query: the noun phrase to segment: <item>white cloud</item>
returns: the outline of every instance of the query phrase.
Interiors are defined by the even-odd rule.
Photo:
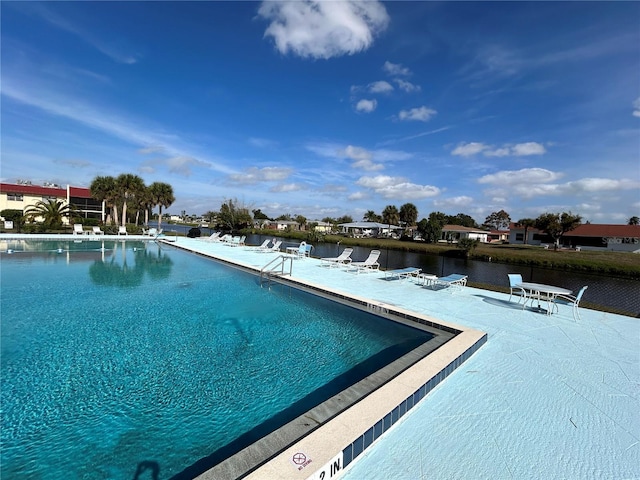
[[[373,156],[372,153],[362,148],[349,145],[344,149],[343,154],[345,157],[355,161],[352,165],[353,168],[359,168],[368,171],[375,171],[384,169],[383,165],[372,161]]]
[[[470,206],[474,204],[473,198],[468,196],[457,196],[455,197],[447,198],[434,201],[433,205],[441,209],[462,208]]]
[[[640,97],[638,97],[633,103],[634,110],[633,112],[633,116],[638,117],[640,117]]]
[[[403,110],[399,112],[399,120],[417,121],[421,121],[425,122],[431,119],[437,112],[424,106],[420,107],[407,110]]]
[[[514,145],[511,150],[513,155],[518,156],[541,155],[547,152],[543,145],[535,142],[527,142],[520,144]]]
[[[304,188],[302,185],[294,183],[289,183],[291,184],[283,184],[275,186],[270,189],[270,192],[279,193],[284,193],[288,192],[299,191],[303,189]]]
[[[474,142],[468,143],[461,143],[452,151],[452,155],[466,157],[475,155],[489,148],[488,146],[482,143]]]
[[[277,146],[278,144],[276,141],[268,139],[253,137],[248,140],[251,145],[258,148],[272,148]]]
[[[368,85],[368,91],[371,93],[384,93],[389,92],[394,90],[394,87],[392,85],[385,81],[377,81]]]
[[[400,89],[408,93],[417,92],[421,90],[421,87],[410,82],[406,81],[402,79],[397,78],[393,80],[395,81]]]
[[[286,179],[291,175],[292,171],[290,168],[280,167],[263,167],[265,168],[250,167],[239,173],[232,174],[228,177],[231,182],[239,184],[256,184],[261,182],[280,181]]]
[[[477,180],[482,184],[489,184],[503,186],[510,186],[522,184],[527,185],[552,182],[557,180],[562,177],[562,174],[539,168],[528,168],[514,171],[502,171],[492,174],[486,175]]]
[[[367,49],[372,45],[375,36],[386,29],[390,19],[383,4],[377,1],[358,2],[352,0],[336,2],[303,0],[292,2],[264,1],[258,11],[258,15],[270,22],[263,36],[273,38],[277,50],[283,54],[291,53],[306,58],[320,58],[325,59],[345,55],[351,55]]]
[[[348,196],[348,200],[354,201],[359,200],[361,200],[369,198],[369,197],[370,196],[363,192],[354,192],[354,193]]]
[[[494,147],[478,142],[470,142],[468,143],[460,143],[451,153],[452,155],[466,157],[472,156],[481,153],[487,157],[522,156],[541,155],[547,152],[543,144],[535,142],[529,142],[513,145],[504,145],[501,147]]]
[[[400,64],[396,64],[386,61],[383,66],[383,70],[388,74],[392,76],[407,76],[411,75],[411,71],[405,67]]]
[[[441,191],[436,186],[412,184],[402,177],[393,177],[384,175],[380,175],[375,177],[361,177],[355,184],[372,190],[377,194],[387,199],[408,200],[413,200],[437,196]]]
[[[370,100],[366,99],[361,99],[363,100],[358,101],[355,107],[356,111],[366,113],[370,113],[374,111],[377,107],[377,101],[374,99]]]

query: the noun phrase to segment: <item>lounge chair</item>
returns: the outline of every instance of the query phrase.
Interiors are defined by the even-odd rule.
[[[253,251],[260,250],[268,248],[268,246],[271,241],[270,239],[265,239],[261,245],[254,245],[246,246],[245,250]]]
[[[408,267],[400,269],[388,270],[384,272],[386,280],[390,280],[397,279],[401,280],[406,279],[410,277],[416,277],[420,274],[421,270],[420,268],[412,267]]]
[[[425,286],[430,286],[433,290],[438,286],[445,288],[452,287],[452,292],[457,289],[461,289],[465,286],[467,282],[468,276],[460,274],[451,274],[444,277],[437,277],[433,279],[427,280]]]
[[[118,230],[117,235],[128,235],[128,233],[126,227],[127,226],[119,226]]]
[[[518,274],[508,274],[509,283],[510,289],[510,295],[509,300],[510,302],[513,295],[520,297],[518,301],[519,304],[522,298],[526,299],[527,295],[526,290],[520,286],[523,282],[522,275]]]
[[[588,286],[584,286],[579,290],[578,294],[574,296],[572,295],[557,295],[555,298],[556,302],[558,299],[563,300],[572,306],[574,320],[580,319],[578,307],[582,297]],[[557,309],[557,302],[556,307]]]
[[[84,235],[85,233],[82,224],[74,224],[73,229],[73,235]]]
[[[380,250],[372,250],[369,255],[364,261],[360,262],[351,262],[347,268],[348,271],[354,271],[358,274],[361,272],[367,272],[377,270],[379,269],[378,259],[381,253]]]
[[[279,252],[282,241],[278,240],[270,247],[259,250],[258,251],[262,253],[266,253]]]
[[[199,239],[206,242],[219,242],[220,232],[215,232],[208,237],[196,237]]]
[[[334,266],[345,266],[352,262],[350,256],[353,251],[353,248],[347,247],[342,251],[338,257],[327,257],[319,259],[321,260],[320,266],[328,266],[330,269]]]
[[[101,230],[99,226],[93,226],[91,231],[90,234],[93,235],[104,235],[104,231]]]

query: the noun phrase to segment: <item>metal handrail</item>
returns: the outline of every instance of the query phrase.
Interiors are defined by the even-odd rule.
[[[286,255],[280,255],[272,260],[261,269],[260,274],[260,286],[262,287],[263,282],[263,278],[266,276],[267,281],[271,282],[270,281],[272,275],[278,275],[282,276],[286,274],[285,269],[285,263],[289,260],[289,269],[288,274],[290,277],[292,273],[293,261],[293,257]],[[276,265],[269,269],[270,266],[276,262]]]

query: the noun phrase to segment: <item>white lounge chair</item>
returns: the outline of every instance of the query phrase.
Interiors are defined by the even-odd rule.
[[[421,271],[421,268],[413,267],[407,267],[400,269],[388,270],[384,271],[385,279],[390,280],[396,279],[401,280],[411,277],[417,278]]]
[[[220,232],[215,232],[208,237],[196,237],[200,240],[207,242],[218,242],[220,237]]]
[[[82,224],[74,224],[73,229],[73,235],[84,235],[85,233]]]
[[[118,229],[117,235],[128,235],[128,233],[126,227],[127,226],[119,226]]]
[[[518,302],[519,304],[522,298],[527,299],[527,294],[524,288],[520,287],[520,285],[523,282],[522,275],[518,274],[508,274],[509,283],[510,289],[510,295],[509,300],[510,302],[513,295],[520,297]]]
[[[579,290],[578,294],[574,296],[572,295],[559,295],[555,297],[556,302],[558,299],[563,300],[572,306],[574,320],[580,319],[578,307],[582,297],[588,286],[584,286]],[[557,309],[557,303],[556,306]]]
[[[268,248],[268,246],[271,241],[270,239],[265,239],[261,245],[254,245],[246,246],[245,250],[253,251],[260,250]]]
[[[279,252],[280,250],[280,246],[282,245],[282,241],[278,240],[270,247],[264,249],[258,250],[259,252],[264,253]]]
[[[460,274],[451,274],[444,277],[437,277],[433,279],[427,280],[425,286],[429,286],[433,289],[438,286],[445,288],[449,287],[453,287],[452,292],[457,289],[461,289],[465,286],[467,282],[468,276]]]
[[[361,272],[367,272],[377,270],[379,269],[378,259],[381,253],[380,250],[372,250],[369,255],[364,261],[360,262],[351,262],[347,268],[348,271],[354,271],[358,274]]]
[[[99,226],[93,226],[91,231],[90,234],[93,235],[104,235],[104,231],[101,230]]]
[[[350,256],[353,251],[353,248],[347,247],[342,251],[338,257],[330,257],[320,258],[320,266],[328,266],[330,269],[334,266],[345,266],[352,262]]]

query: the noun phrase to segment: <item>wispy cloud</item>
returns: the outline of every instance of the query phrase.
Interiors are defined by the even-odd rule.
[[[638,117],[640,117],[640,97],[638,97],[633,103],[633,116]]]
[[[395,64],[391,62],[386,61],[383,66],[383,70],[388,74],[392,76],[411,76],[411,71],[407,68],[400,64]]]
[[[542,155],[546,153],[546,149],[543,144],[535,142],[528,142],[512,145],[506,144],[500,147],[496,147],[479,142],[470,142],[466,143],[461,143],[450,153],[454,156],[469,157],[479,154],[482,154],[487,157],[523,156]]]
[[[228,178],[232,183],[248,185],[264,182],[270,182],[281,181],[287,178],[292,174],[293,170],[289,168],[281,167],[263,167],[265,168],[250,167],[239,173],[230,174]]]
[[[263,36],[272,38],[278,51],[283,54],[291,53],[306,58],[327,59],[344,55],[351,55],[367,49],[372,45],[375,36],[386,29],[390,19],[382,3],[375,1],[362,2],[356,1],[327,2],[323,1],[302,0],[293,2],[264,1],[258,11],[258,16],[270,22]]]
[[[174,145],[181,143],[178,135],[144,129],[139,127],[144,121],[122,117],[112,113],[107,113],[104,109],[82,101],[76,98],[48,90],[44,84],[31,85],[28,80],[18,81],[8,75],[4,76],[1,94],[7,98],[37,108],[50,114],[66,118],[130,143],[141,148],[141,153],[149,153],[149,148],[157,152],[161,149],[168,157],[165,164],[176,173],[185,172],[185,168],[178,168],[176,158],[189,158],[194,159],[187,163],[213,169],[225,173],[232,173],[234,170],[219,163],[208,160],[190,152],[185,147]],[[183,159],[179,163],[186,164]]]
[[[93,32],[76,24],[52,11],[46,4],[34,2],[18,2],[19,5],[15,6],[25,13],[36,16],[55,27],[79,38],[116,62],[126,64],[135,64],[138,60],[138,56],[129,52],[125,52],[122,46],[123,40],[121,37],[111,37],[118,38],[119,45],[112,40],[106,40],[98,38]]]

